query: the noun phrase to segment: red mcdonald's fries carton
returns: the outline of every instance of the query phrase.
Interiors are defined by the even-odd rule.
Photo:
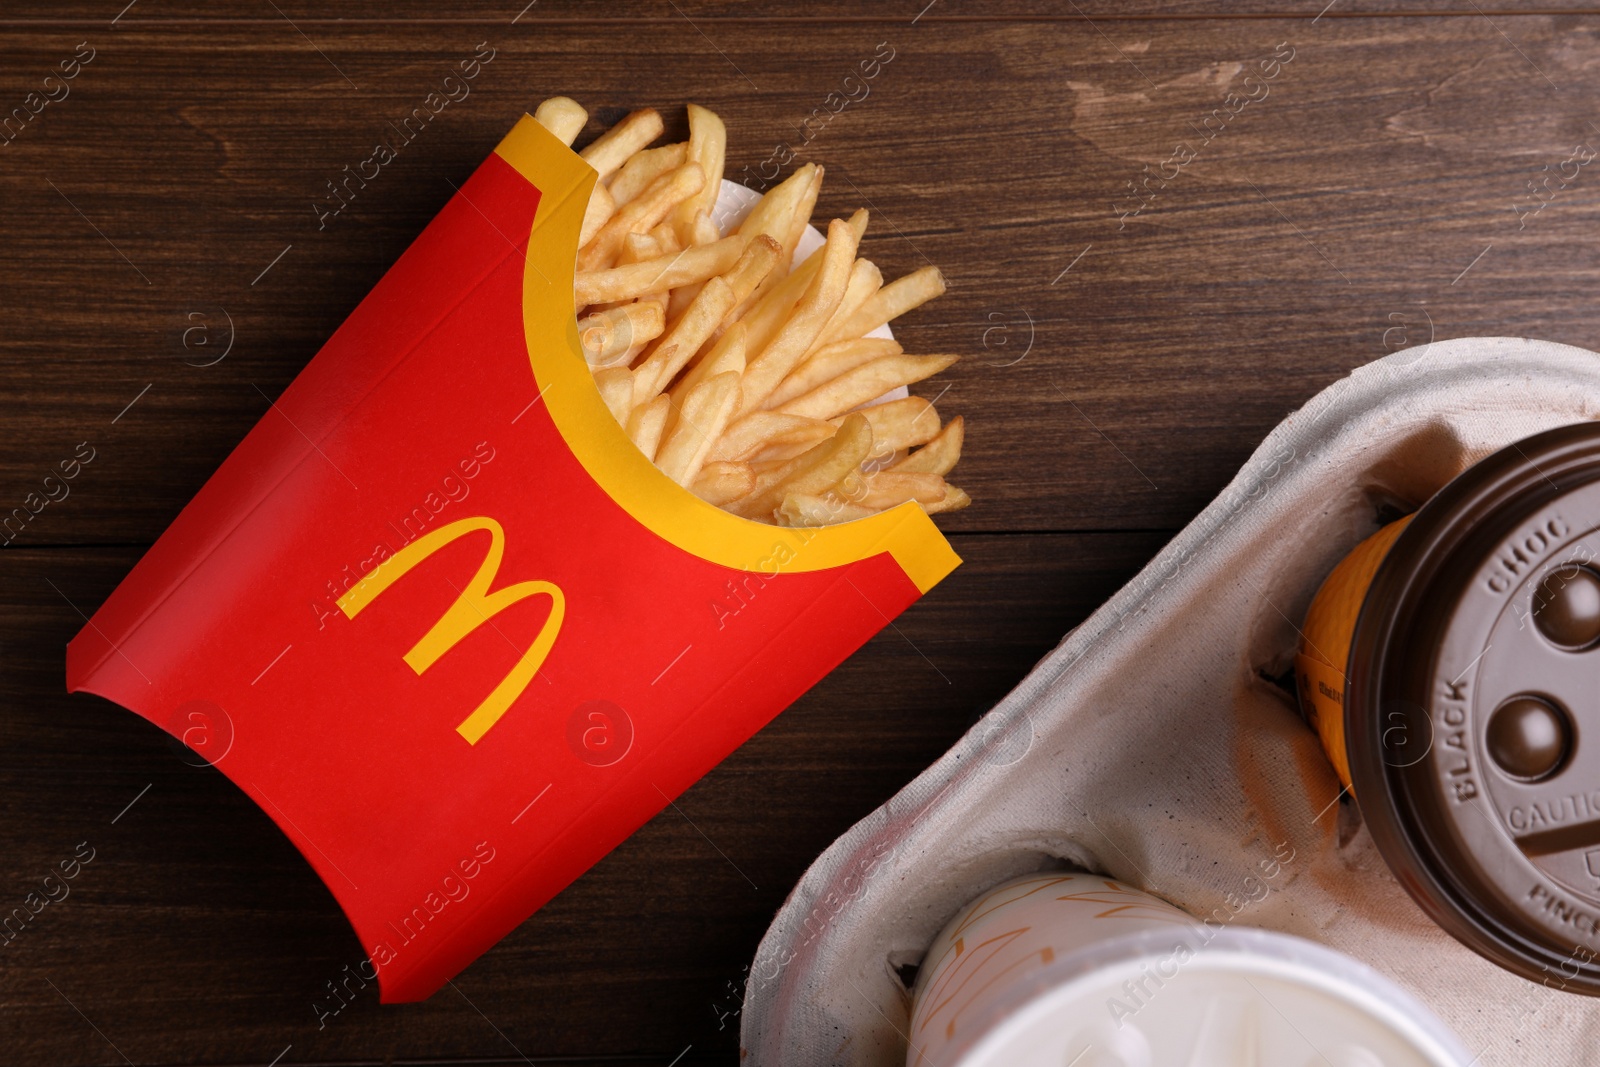
[[[596,172],[544,128],[524,116],[294,381],[68,647],[67,688],[106,696],[185,740],[255,800],[298,847],[341,904],[377,972],[384,1002],[424,999],[623,840],[955,567],[959,559],[915,503],[829,528],[788,530],[736,517],[701,500],[653,467],[606,410],[578,345],[573,290],[577,236]]]

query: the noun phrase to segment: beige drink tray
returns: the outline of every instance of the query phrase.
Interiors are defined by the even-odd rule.
[[[1384,517],[1423,501],[1476,459],[1539,430],[1600,416],[1600,355],[1569,346],[1514,338],[1463,338],[1397,352],[1330,386],[1277,427],[1223,492],[1136,577],[1072,633],[950,751],[826,850],[792,892],[764,938],[747,978],[741,1042],[753,1067],[890,1066],[904,1064],[909,975],[935,934],[965,902],[1012,875],[1068,863],[1130,882],[1219,924],[1271,928],[1319,941],[1371,965],[1409,989],[1457,1031],[1482,1065],[1590,1066],[1600,1045],[1600,1001],[1553,990],[1507,973],[1458,944],[1430,921],[1392,877],[1295,705],[1290,674],[1300,621],[1322,577]]]

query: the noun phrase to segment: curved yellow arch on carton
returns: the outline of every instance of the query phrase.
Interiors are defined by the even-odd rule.
[[[908,503],[870,517],[823,528],[788,529],[741,518],[705,502],[661,472],[634,446],[606,407],[595,385],[577,337],[573,289],[578,233],[596,174],[580,157],[526,114],[496,149],[496,153],[541,192],[524,270],[523,315],[526,341],[535,378],[555,425],[585,470],[616,503],[653,532],[698,557],[731,568],[769,573],[814,571],[838,567],[888,551],[921,593],[928,591],[961,562],[926,511]]]

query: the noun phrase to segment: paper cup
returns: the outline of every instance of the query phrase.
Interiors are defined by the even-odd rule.
[[[1470,466],[1409,516],[1372,535],[1330,573],[1309,608],[1296,662],[1302,706],[1397,880],[1443,928],[1485,958],[1536,983],[1600,997],[1600,760],[1590,735],[1600,720],[1600,424],[1592,421],[1554,428],[1516,442]]]
[[[1274,1067],[1464,1067],[1471,1061],[1457,1039],[1415,999],[1376,972],[1340,954],[1292,936],[1201,922],[1164,901],[1121,883],[1089,874],[1043,873],[1007,881],[964,908],[931,945],[918,978],[909,1033],[907,1067],[1115,1067],[1270,1064]]]

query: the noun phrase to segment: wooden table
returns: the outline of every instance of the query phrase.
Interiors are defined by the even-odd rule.
[[[32,90],[58,97],[9,127],[1,148],[0,511],[17,506],[85,442],[95,458],[0,553],[0,908],[16,907],[82,841],[96,858],[0,955],[0,1061],[60,1064],[735,1062],[741,974],[774,910],[818,850],[915,776],[1205,504],[1277,421],[1343,373],[1399,347],[1460,335],[1525,335],[1597,348],[1597,173],[1578,164],[1600,141],[1600,24],[1560,0],[1529,16],[1457,1],[1117,0],[794,4],[631,0],[586,8],[562,0],[328,5],[297,0],[34,0],[0,14],[0,108],[27,107]],[[703,781],[427,1003],[381,1008],[371,987],[319,1028],[315,1004],[361,949],[329,894],[269,819],[213,769],[189,766],[156,728],[104,701],[63,694],[62,646],[519,114],[554,93],[573,94],[605,122],[646,104],[705,103],[728,120],[731,176],[756,173],[778,146],[829,167],[821,211],[874,210],[865,250],[891,277],[933,261],[950,279],[949,295],[896,325],[909,350],[961,352],[964,361],[923,390],[969,421],[968,453],[957,473],[977,504],[943,523],[967,564]],[[338,216],[319,229],[314,203],[480,41],[494,52],[466,99],[453,103]],[[852,72],[889,52],[864,96]],[[76,78],[44,82],[77,54]]]

